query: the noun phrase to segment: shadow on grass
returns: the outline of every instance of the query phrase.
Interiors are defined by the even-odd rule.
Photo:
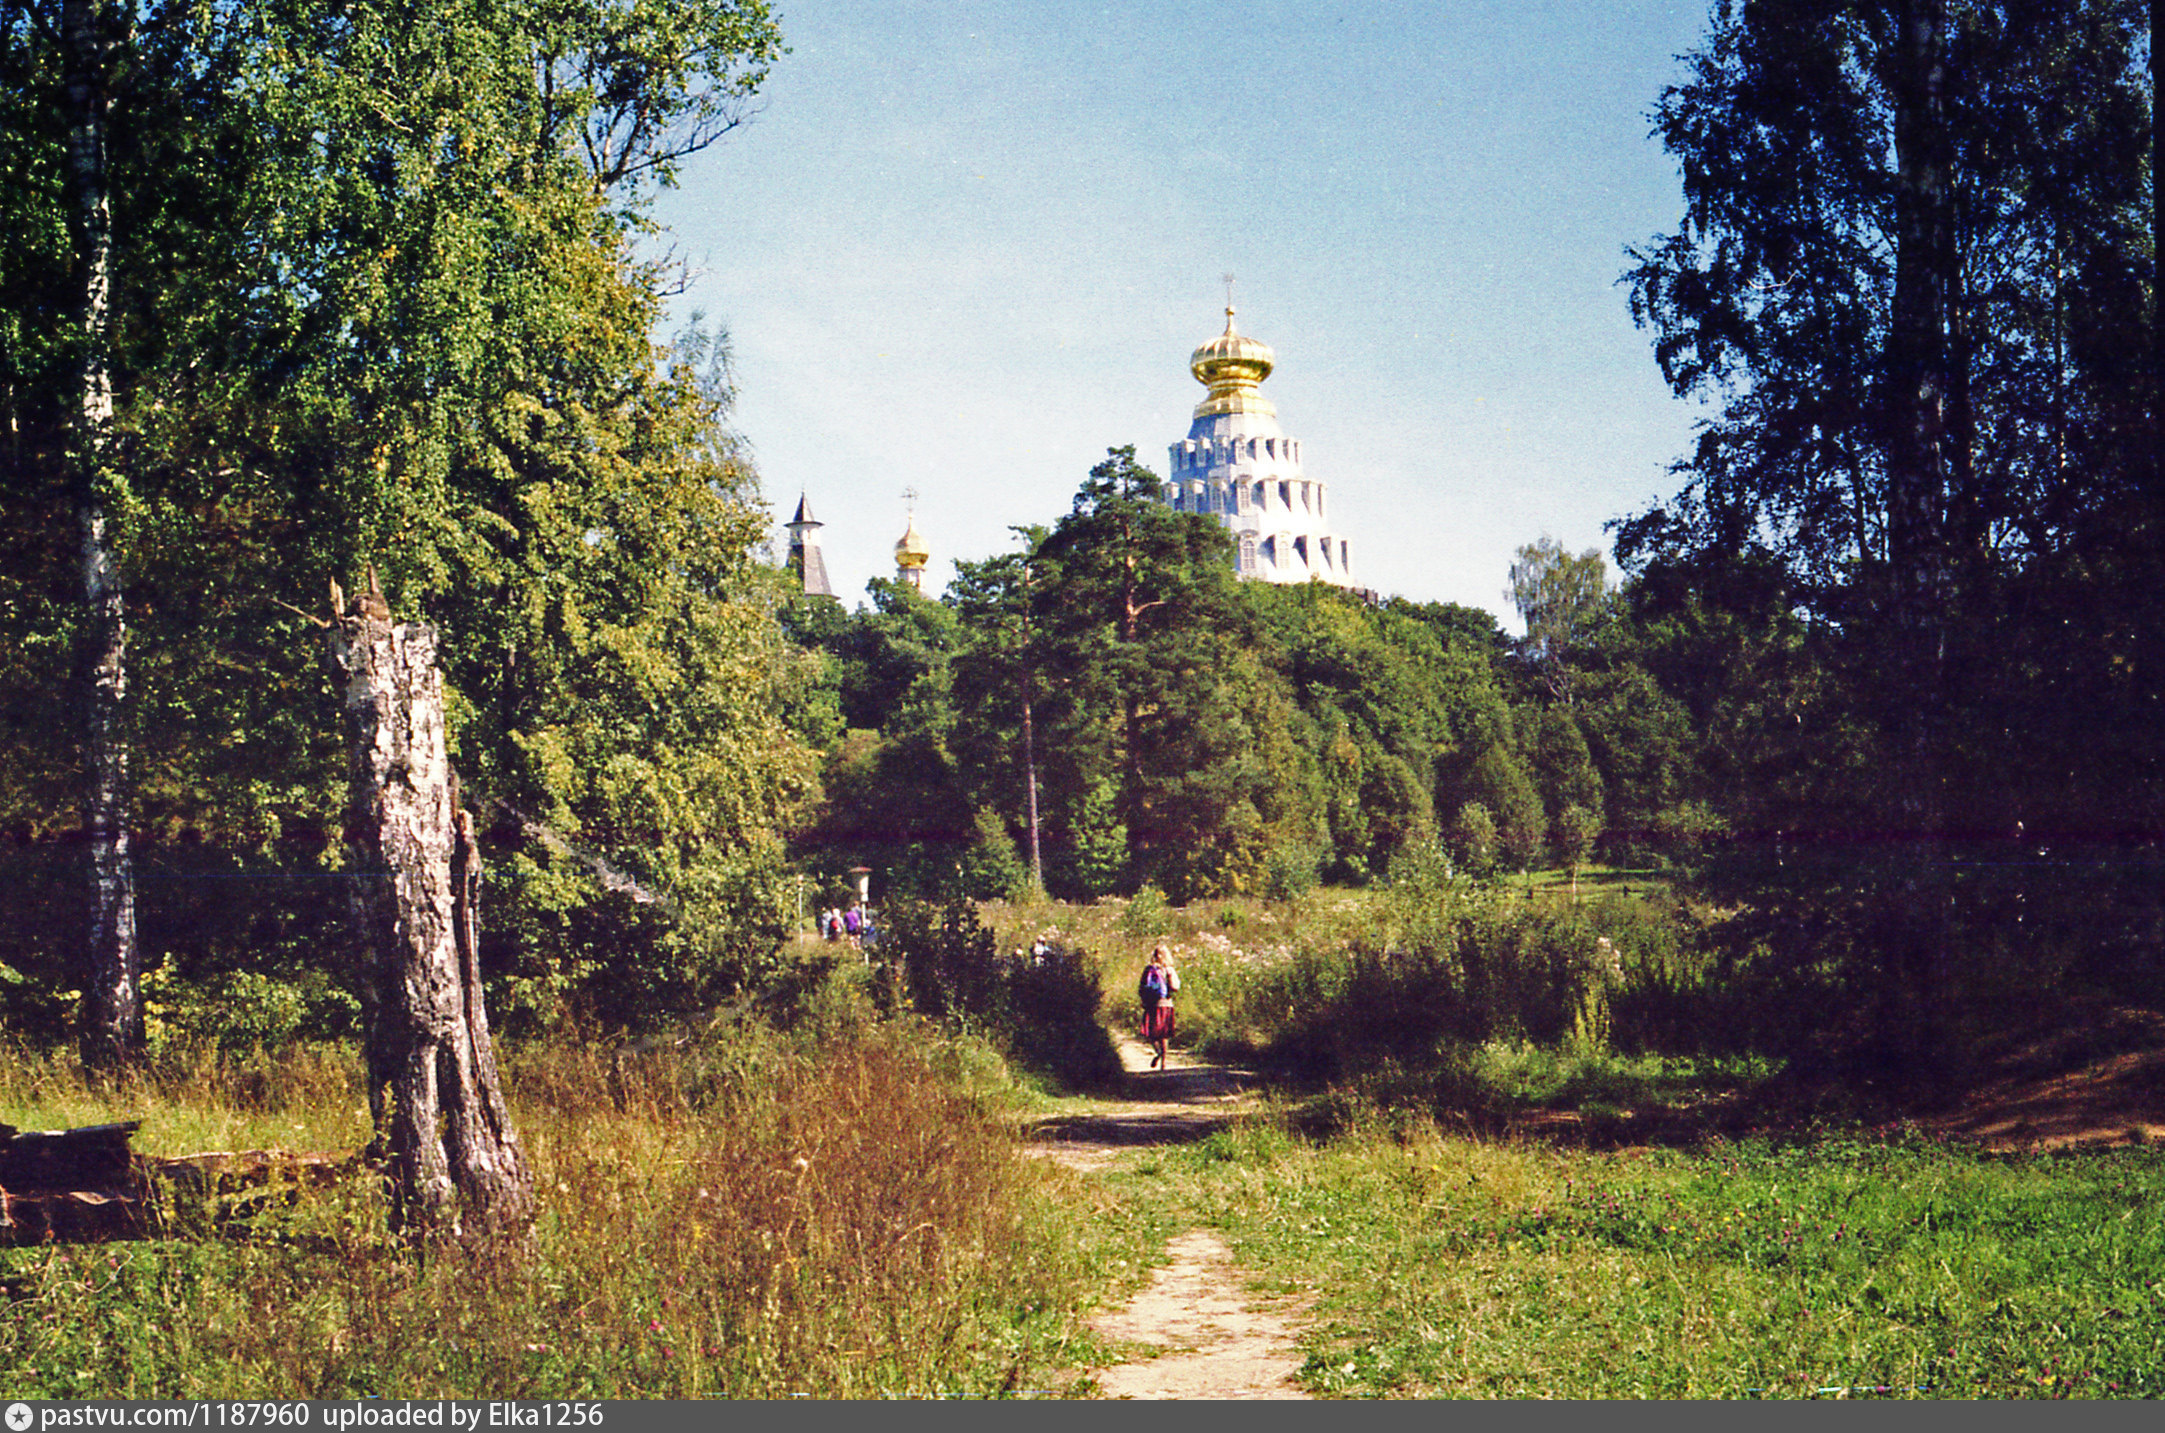
[[[1044,1142],[1107,1147],[1141,1147],[1179,1145],[1198,1142],[1230,1126],[1235,1117],[1232,1113],[1191,1110],[1172,1110],[1155,1112],[1064,1116],[1045,1121],[1034,1127],[1033,1137]]]
[[[1034,1137],[1044,1141],[1113,1147],[1137,1147],[1194,1143],[1227,1127],[1237,1115],[1228,1103],[1261,1084],[1253,1072],[1214,1064],[1198,1064],[1127,1073],[1119,1088],[1123,1109],[1056,1117],[1037,1124]]]

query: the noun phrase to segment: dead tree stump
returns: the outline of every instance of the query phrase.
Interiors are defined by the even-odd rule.
[[[422,623],[394,624],[372,571],[349,611],[334,583],[331,657],[339,680],[349,755],[348,850],[354,873],[349,886],[353,922],[359,935],[368,1018],[366,1062],[377,1145],[391,1182],[393,1228],[417,1238],[449,1233],[470,1239],[522,1234],[533,1214],[532,1182],[502,1098],[482,994],[477,950],[479,861],[448,758],[435,629]]]

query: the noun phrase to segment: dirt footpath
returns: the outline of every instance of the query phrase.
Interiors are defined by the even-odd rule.
[[[1297,1330],[1281,1310],[1262,1305],[1242,1290],[1229,1250],[1213,1232],[1194,1229],[1169,1243],[1170,1264],[1154,1271],[1152,1284],[1123,1309],[1094,1319],[1093,1328],[1109,1340],[1153,1345],[1167,1350],[1156,1357],[1097,1370],[1097,1382],[1105,1397],[1133,1399],[1307,1399],[1292,1381],[1302,1362],[1295,1348]]]
[[[1177,1236],[1168,1246],[1169,1263],[1154,1271],[1151,1284],[1128,1304],[1093,1321],[1094,1330],[1111,1341],[1163,1350],[1151,1356],[1093,1371],[1104,1397],[1138,1399],[1301,1399],[1309,1397],[1291,1381],[1301,1365],[1291,1308],[1266,1302],[1246,1292],[1229,1250],[1214,1232],[1199,1229]],[[1148,1048],[1123,1037],[1119,1049],[1128,1080],[1122,1098],[1096,1113],[1048,1122],[1037,1131],[1037,1148],[1065,1165],[1085,1172],[1102,1167],[1127,1148],[1195,1141],[1222,1127],[1252,1103],[1251,1080],[1241,1072],[1172,1057],[1166,1070],[1150,1070]]]

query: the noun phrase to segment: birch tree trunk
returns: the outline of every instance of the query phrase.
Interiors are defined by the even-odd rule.
[[[1896,981],[1907,997],[1893,1003],[1894,1041],[1912,1078],[1940,1079],[1949,1050],[1944,1027],[1950,975],[1950,886],[1945,839],[1945,772],[1949,741],[1947,641],[1953,599],[1947,512],[1967,460],[1956,444],[1965,422],[1954,408],[1959,386],[1952,371],[1955,286],[1958,279],[1951,144],[1946,112],[1948,12],[1945,0],[1899,0],[1893,12],[1897,20],[1893,126],[1897,164],[1895,285],[1886,356],[1888,540],[1893,625],[1902,838],[1898,859],[1907,908],[1886,938]]]
[[[78,234],[81,277],[79,378],[70,456],[82,542],[84,609],[81,661],[85,679],[83,820],[90,862],[87,999],[81,1046],[87,1065],[119,1064],[141,1051],[144,1035],[127,811],[129,776],[122,712],[125,695],[126,628],[123,590],[110,546],[108,501],[113,484],[113,402],[110,329],[111,221],[105,156],[114,11],[91,0],[65,0],[61,14],[69,135],[67,176]]]
[[[349,889],[369,999],[367,1065],[378,1146],[391,1177],[393,1228],[416,1238],[449,1234],[471,1239],[524,1234],[533,1212],[532,1183],[503,1099],[482,997],[478,955],[478,857],[448,758],[434,628],[392,622],[371,571],[370,588],[347,612],[334,584],[330,648],[340,683],[349,753],[347,839],[355,874]]]

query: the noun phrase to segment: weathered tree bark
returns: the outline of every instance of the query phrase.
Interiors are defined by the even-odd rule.
[[[79,384],[70,456],[81,534],[85,614],[80,661],[84,674],[84,824],[91,866],[83,1057],[92,1066],[119,1064],[140,1052],[144,1038],[128,819],[128,761],[121,716],[125,694],[126,627],[123,590],[110,546],[108,505],[114,422],[110,339],[111,221],[105,156],[113,10],[90,0],[66,0],[61,15],[69,128],[68,182],[74,209],[81,274]]]
[[[1899,990],[1887,1010],[1899,1028],[1890,1033],[1910,1077],[1936,1083],[1949,1052],[1946,1025],[1952,890],[1946,851],[1946,766],[1948,739],[1948,639],[1955,577],[1949,533],[1950,505],[1961,487],[1968,456],[1958,448],[1967,425],[1957,407],[1963,386],[1953,370],[1959,257],[1955,231],[1953,157],[1946,112],[1948,14],[1946,0],[1897,0],[1892,119],[1897,163],[1895,285],[1885,358],[1889,590],[1895,680],[1891,713],[1900,770],[1898,860],[1904,905],[1885,934],[1889,971]]]
[[[355,873],[349,888],[369,1001],[367,1066],[378,1145],[392,1183],[394,1228],[417,1238],[453,1234],[470,1239],[524,1233],[533,1212],[532,1184],[503,1099],[482,998],[475,907],[480,869],[469,815],[460,808],[448,758],[435,631],[427,625],[393,623],[371,570],[368,589],[347,612],[334,584],[330,650],[340,680],[349,750],[348,846]]]

